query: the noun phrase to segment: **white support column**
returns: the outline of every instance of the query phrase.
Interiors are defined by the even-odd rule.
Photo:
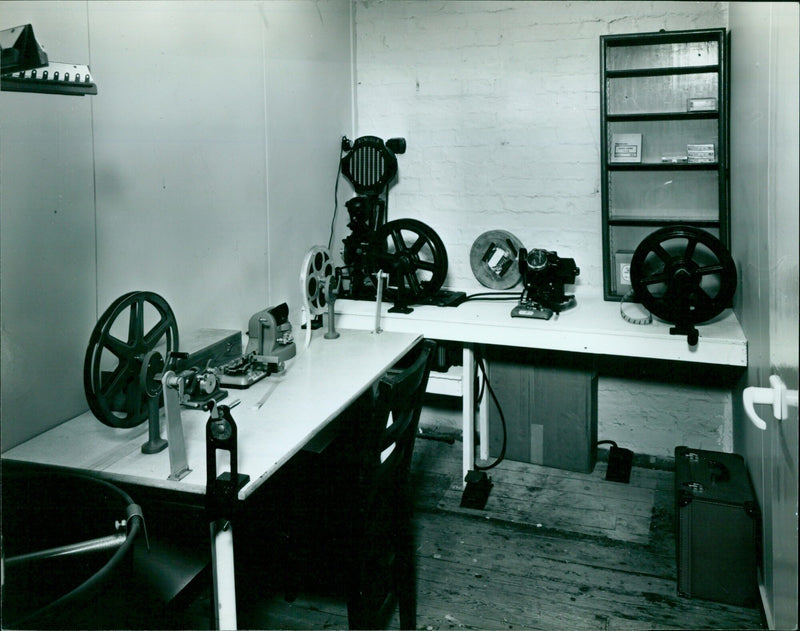
[[[483,389],[483,396],[480,402],[478,413],[479,449],[480,460],[485,461],[489,459],[489,417],[490,395],[483,372],[478,370],[479,380],[478,387]]]
[[[232,526],[228,520],[222,519],[210,523],[214,601],[215,628],[228,631],[237,628],[233,538]]]
[[[475,426],[474,405],[474,386],[473,382],[474,364],[474,354],[471,344],[465,343],[463,347],[462,358],[462,407],[463,411],[462,426],[463,453],[462,472],[462,484],[466,487],[465,476],[474,466],[474,430]]]

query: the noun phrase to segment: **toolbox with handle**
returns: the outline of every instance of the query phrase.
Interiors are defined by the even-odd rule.
[[[761,516],[750,479],[742,456],[737,454],[702,450],[679,446],[675,448],[675,489],[676,545],[679,595],[741,606],[756,607],[758,602],[757,570],[761,555]]]

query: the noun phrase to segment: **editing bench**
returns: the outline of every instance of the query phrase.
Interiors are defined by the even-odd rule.
[[[432,372],[428,390],[462,397],[463,475],[473,469],[475,462],[474,444],[475,426],[474,392],[475,350],[480,346],[500,346],[524,349],[664,360],[742,367],[747,366],[747,340],[731,309],[727,309],[711,322],[698,326],[699,340],[695,346],[688,345],[686,336],[669,334],[670,324],[656,320],[647,325],[632,324],[620,317],[620,303],[603,300],[602,296],[578,295],[576,306],[548,320],[510,317],[513,302],[497,301],[468,301],[457,307],[414,306],[412,314],[389,313],[391,305],[383,304],[378,325],[383,331],[417,333],[433,339],[462,344],[462,367],[443,375]],[[344,328],[374,330],[376,323],[376,307],[374,302],[339,299],[335,302],[336,324]],[[480,459],[489,459],[489,435],[488,406],[479,406]]]
[[[375,335],[368,332],[342,330],[339,339],[327,340],[320,335],[288,365],[284,374],[269,377],[235,394],[242,402],[231,410],[238,433],[238,471],[250,479],[239,489],[235,500],[243,502],[296,453],[320,437],[335,419],[421,339],[418,334],[394,333]],[[91,412],[87,412],[2,453],[2,460],[23,465],[42,465],[70,470],[112,481],[194,498],[198,507],[204,507],[207,492],[206,431],[207,411],[184,409],[182,415],[189,472],[179,480],[171,479],[170,458],[166,450],[153,454],[143,454],[141,448],[148,431],[147,423],[129,429],[113,428],[100,423]],[[237,629],[234,575],[233,534],[227,519],[220,518],[210,524],[217,628]]]

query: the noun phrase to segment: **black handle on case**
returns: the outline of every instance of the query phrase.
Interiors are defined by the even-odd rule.
[[[730,480],[730,471],[723,463],[709,458],[708,463],[708,467],[712,483],[721,482],[726,482]]]

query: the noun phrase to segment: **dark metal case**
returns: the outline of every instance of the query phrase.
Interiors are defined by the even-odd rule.
[[[676,545],[679,595],[741,606],[756,607],[758,602],[757,569],[761,555],[761,515],[743,457],[737,454],[700,450],[678,445],[675,449],[675,505]]]

